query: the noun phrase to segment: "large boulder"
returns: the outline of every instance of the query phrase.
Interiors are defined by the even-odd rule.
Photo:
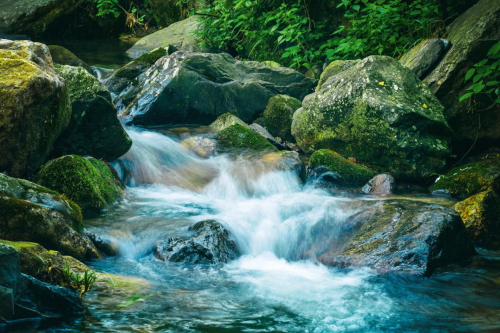
[[[336,236],[325,242],[318,240],[314,251],[318,256],[319,261],[328,265],[355,266],[364,266],[373,268],[381,272],[389,272],[425,276],[429,276],[438,268],[448,264],[466,260],[475,253],[473,245],[468,236],[467,231],[458,213],[451,209],[436,205],[404,200],[392,200],[378,203],[358,213],[347,219],[346,223],[340,227],[336,226]]]
[[[268,140],[254,130],[239,124],[234,124],[217,133],[218,148],[221,150],[242,150],[265,151],[277,151],[277,148],[272,145]]]
[[[485,112],[476,112],[488,108],[492,103],[490,99],[481,95],[475,96],[475,105],[467,99],[459,103],[459,98],[465,94],[465,89],[471,84],[464,82],[467,71],[475,64],[486,58],[487,53],[492,46],[500,40],[500,0],[481,0],[470,8],[449,25],[446,36],[451,43],[451,47],[439,64],[422,80],[438,98],[445,107],[445,116],[448,123],[454,132],[453,145],[457,152],[465,155],[474,141],[476,149],[488,144],[500,144],[500,103]],[[471,113],[471,107],[475,112]]]
[[[302,104],[298,99],[284,95],[276,95],[270,99],[263,114],[266,129],[275,137],[278,137],[282,140],[293,141],[293,137],[291,133],[291,126],[294,112],[302,106]]]
[[[112,161],[123,155],[130,149],[132,142],[117,117],[117,111],[111,100],[111,95],[103,84],[81,67],[77,67],[62,65],[56,65],[56,72],[65,80],[70,96],[72,107],[72,113],[69,125],[56,140],[50,155],[56,157],[70,154],[89,155],[99,159]]]
[[[52,59],[55,64],[72,66],[77,67],[82,67],[91,74],[95,75],[94,69],[82,60],[80,59],[73,53],[67,49],[61,46],[55,45],[48,45]]]
[[[379,174],[373,178],[368,181],[366,185],[362,189],[363,193],[368,194],[383,196],[384,195],[388,195],[392,194],[396,186],[396,182],[394,177],[388,174]]]
[[[500,198],[493,190],[489,190],[477,194],[455,205],[455,210],[459,212],[471,239],[475,241],[479,246],[488,248],[499,249],[500,247]]]
[[[450,41],[440,38],[435,38],[431,39],[424,39],[419,44],[414,47],[400,59],[401,63],[413,71],[419,79],[423,79],[439,62],[442,58],[450,45]]]
[[[159,59],[145,74],[141,75],[139,85],[124,95],[118,102],[128,106],[121,115],[128,124],[155,125],[177,123],[192,123],[209,124],[215,120],[219,115],[230,112],[246,122],[250,121],[265,109],[268,101],[273,95],[284,94],[301,99],[308,93],[314,82],[296,71],[288,68],[277,68],[269,67],[257,62],[245,62],[236,60],[227,54],[192,53],[179,51],[170,56]]]
[[[191,229],[196,233],[190,240],[184,240],[180,238],[169,238],[168,240],[159,242],[154,250],[156,258],[166,261],[181,262],[192,264],[217,264],[226,263],[236,258],[238,252],[234,241],[230,239],[229,232],[218,222],[211,220],[196,223]]]
[[[200,52],[201,50],[199,43],[193,33],[197,29],[199,24],[198,20],[198,16],[194,15],[184,20],[171,24],[167,27],[142,38],[130,48],[127,52],[128,55],[133,58],[137,58],[146,53],[160,47],[167,48],[170,44],[179,50],[184,51]]]
[[[13,178],[0,174],[0,239],[16,241],[23,241],[36,242],[49,249],[60,251],[65,254],[82,259],[99,257],[98,252],[88,238],[82,234],[83,230],[81,209],[73,202],[58,193],[39,185],[25,180]]]
[[[450,156],[449,141],[450,130],[444,118],[442,105],[426,86],[422,84],[412,71],[402,65],[395,59],[384,56],[370,56],[328,78],[319,91],[306,97],[303,102],[303,107],[295,112],[292,125],[292,133],[301,149],[309,153],[319,149],[326,148],[336,151],[344,156],[353,157],[362,164],[370,165],[374,170],[391,173],[398,178],[415,179],[426,178],[439,171],[445,166],[445,159]]]
[[[479,161],[458,166],[451,169],[445,174],[439,176],[435,182],[429,189],[433,192],[443,192],[451,194],[452,196],[464,199],[472,195],[491,189],[495,191],[500,191],[500,155]]]
[[[28,41],[12,41],[0,39],[0,172],[6,172],[15,177],[28,177],[33,175],[44,162],[55,140],[68,124],[71,116],[71,106],[68,93],[64,81],[55,73],[49,50],[45,45]]]
[[[50,161],[44,165],[36,177],[37,183],[65,195],[69,199],[77,203],[85,213],[97,213],[111,205],[119,198],[123,191],[123,186],[114,169],[106,163],[91,157],[86,158],[76,155],[68,155]]]

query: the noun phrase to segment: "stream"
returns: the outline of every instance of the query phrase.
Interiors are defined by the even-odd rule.
[[[83,318],[33,327],[24,327],[17,332],[344,332],[500,332],[500,253],[478,249],[479,255],[463,266],[453,265],[439,270],[429,278],[380,275],[366,268],[342,269],[324,266],[311,258],[300,257],[301,250],[315,242],[311,228],[319,224],[328,224],[331,235],[335,237],[335,227],[374,198],[334,188],[329,188],[314,180],[302,182],[293,171],[268,170],[258,159],[242,156],[235,159],[220,154],[204,160],[186,149],[179,142],[178,132],[167,129],[143,129],[130,127],[126,129],[133,141],[132,150],[112,165],[128,180],[124,198],[101,216],[83,221],[88,228],[115,244],[118,256],[88,263],[90,267],[102,272],[136,277],[141,281],[132,294],[125,298],[119,292],[97,289],[89,293],[85,301],[88,311]],[[152,251],[157,242],[172,236],[187,237],[192,233],[187,228],[200,220],[216,219],[229,230],[242,256],[223,266],[190,265],[157,260]],[[94,65],[101,60],[94,61],[73,50],[82,59]]]

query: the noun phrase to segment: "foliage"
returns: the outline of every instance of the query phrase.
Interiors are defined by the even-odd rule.
[[[80,291],[80,298],[84,299],[87,292],[89,292],[98,278],[97,272],[89,270],[86,267],[83,274],[79,273],[73,273],[70,269],[69,265],[66,259],[66,266],[63,271],[63,274],[65,281],[67,287],[73,290]]]
[[[102,16],[113,15],[117,19],[120,15],[121,11],[119,7],[119,0],[88,0],[94,2],[98,11],[97,16]]]
[[[468,70],[465,77],[465,82],[473,82],[467,89],[469,91],[460,97],[460,101],[473,97],[479,94],[485,95],[493,102],[492,106],[496,104],[500,104],[500,42],[499,42],[492,46],[488,53],[486,58],[481,61]]]

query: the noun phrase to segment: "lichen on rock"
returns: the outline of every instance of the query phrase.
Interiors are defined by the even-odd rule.
[[[288,141],[294,141],[291,131],[293,113],[303,105],[298,99],[285,95],[277,95],[270,98],[263,115],[266,129],[275,137]]]

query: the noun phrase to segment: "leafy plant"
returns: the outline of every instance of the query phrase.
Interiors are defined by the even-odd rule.
[[[63,273],[67,287],[74,290],[80,291],[80,298],[85,299],[86,293],[90,291],[97,280],[98,276],[97,272],[90,270],[86,268],[85,269],[83,274],[79,273],[73,273],[70,268],[69,264],[65,258],[66,265],[63,271]]]
[[[486,58],[481,61],[468,70],[465,77],[465,82],[472,82],[472,84],[467,88],[468,92],[461,96],[459,100],[460,102],[466,99],[475,97],[480,94],[486,96],[491,100],[492,104],[483,111],[492,107],[496,104],[500,104],[500,41],[490,48]]]

